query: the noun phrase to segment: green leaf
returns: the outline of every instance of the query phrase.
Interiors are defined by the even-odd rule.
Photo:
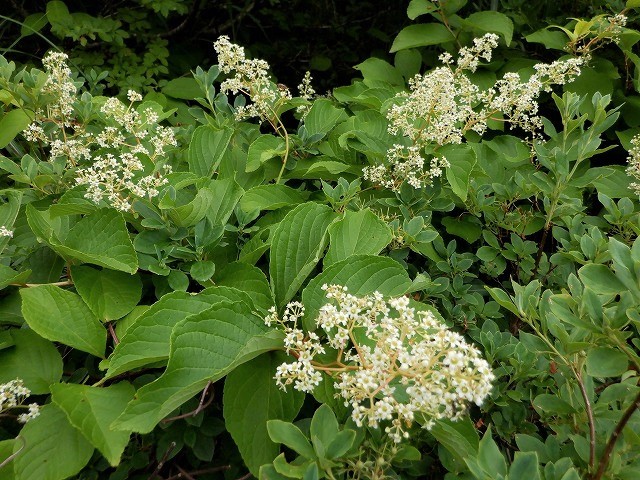
[[[23,130],[31,123],[31,118],[23,109],[15,109],[8,112],[0,118],[0,148],[4,148]]]
[[[203,177],[211,177],[215,170],[221,162],[222,158],[226,151],[233,134],[233,129],[227,128],[217,130],[208,125],[198,127],[194,131],[189,146],[188,155],[189,171]]]
[[[324,404],[317,409],[312,418],[310,429],[310,434],[312,438],[315,437],[325,446],[329,446],[339,431],[339,426],[336,417],[331,408],[328,405]]]
[[[427,13],[431,13],[437,11],[437,6],[433,2],[425,0],[411,0],[407,9],[407,15],[410,20],[414,20],[419,16]]]
[[[134,400],[130,402],[123,414],[112,424],[112,428],[148,433],[166,416],[203,389],[210,382],[214,382],[223,377],[239,365],[267,351],[274,350],[282,347],[283,338],[281,332],[273,330],[269,331],[261,318],[254,315],[246,304],[221,302],[198,314],[190,316],[178,323],[172,331],[170,344],[171,350],[167,369],[157,380],[139,389]]]
[[[122,214],[114,209],[103,209],[86,216],[72,227],[62,245],[54,239],[48,239],[52,248],[62,254],[79,260],[83,262],[95,264],[100,266],[133,274],[138,269],[137,257]]]
[[[0,289],[4,289],[11,284],[21,284],[26,282],[31,275],[32,271],[28,270],[20,272],[15,271],[15,270],[5,265],[0,265]]]
[[[361,296],[377,291],[386,296],[396,296],[404,294],[411,286],[411,281],[403,266],[389,257],[366,255],[354,255],[340,262],[333,264],[309,282],[302,294],[302,300],[306,309],[304,320],[305,329],[315,329],[313,322],[317,316],[320,308],[327,302],[325,293],[322,289],[322,284],[337,284],[346,286],[351,294]]]
[[[249,212],[267,210],[275,210],[282,207],[290,205],[297,205],[305,202],[308,195],[285,185],[274,184],[256,186],[245,192],[239,202],[240,208],[245,212]]]
[[[7,196],[7,202],[0,205],[0,225],[4,226],[10,230],[12,230],[20,209],[23,193],[20,191],[6,190],[2,193]],[[0,253],[2,253],[12,238],[3,236],[4,237],[0,237]]]
[[[41,337],[33,331],[28,329],[12,329],[7,331],[13,342],[13,346],[0,350],[0,383],[5,383],[18,377],[24,381],[25,386],[31,390],[32,394],[37,395],[49,393],[49,387],[60,380],[63,372],[63,362],[60,354],[53,343]]]
[[[217,179],[209,183],[208,187],[214,194],[211,206],[206,216],[213,225],[225,225],[230,217],[239,200],[244,193],[242,187],[232,179]]]
[[[20,436],[24,441],[24,447],[13,461],[16,480],[62,480],[75,475],[82,470],[89,461],[94,449],[79,431],[70,424],[65,414],[56,405],[48,404],[41,407],[40,415],[26,424],[20,432]],[[14,448],[15,453],[22,447],[22,442],[16,441]]]
[[[278,420],[271,420],[267,422],[267,429],[270,437],[274,442],[282,444],[290,448],[307,459],[315,459],[316,457],[315,451],[305,436],[300,429],[291,423]]]
[[[374,82],[385,82],[395,86],[404,86],[405,82],[404,78],[400,72],[393,66],[384,60],[372,57],[355,66],[354,68],[361,71],[366,84],[374,86]]]
[[[491,428],[488,428],[482,439],[479,443],[478,454],[478,462],[485,472],[489,472],[493,475],[501,475],[503,478],[507,472],[507,467],[505,459],[502,453],[501,453],[491,435]]]
[[[621,351],[613,348],[605,347],[597,347],[587,351],[586,370],[589,375],[595,377],[617,377],[626,372],[629,368],[629,360],[625,354]]]
[[[203,94],[202,90],[195,79],[192,77],[183,77],[179,78],[176,78],[169,81],[162,87],[161,91],[163,94],[174,98],[186,100],[192,100],[199,97]]]
[[[615,295],[628,289],[624,285],[607,266],[600,264],[586,264],[578,270],[578,275],[584,284],[598,294],[607,295]]]
[[[482,32],[492,32],[501,35],[504,39],[507,46],[509,46],[512,40],[514,27],[511,19],[501,12],[493,11],[481,11],[472,14],[464,20],[464,24]]]
[[[111,378],[127,371],[147,365],[167,360],[170,352],[170,338],[173,327],[180,322],[191,315],[199,313],[222,301],[229,301],[252,302],[246,293],[226,287],[213,287],[202,291],[196,295],[183,292],[173,292],[164,296],[138,317],[118,343],[109,359],[106,378]]]
[[[58,384],[51,386],[52,401],[65,412],[71,424],[81,432],[104,456],[112,466],[118,465],[122,454],[129,441],[130,432],[111,430],[110,425],[124,410],[128,402],[134,397],[135,389],[128,382],[122,382],[105,388],[92,387],[88,385],[66,384]]]
[[[427,24],[418,24],[405,27],[395,38],[389,53],[393,53],[403,49],[434,45],[450,42],[455,40],[450,31],[441,23],[431,23]]]
[[[242,262],[233,262],[228,264],[214,275],[214,280],[217,285],[231,287],[245,292],[250,295],[254,305],[262,314],[266,314],[271,307],[275,305],[271,290],[265,274],[258,268]]]
[[[478,433],[473,424],[467,417],[466,419],[455,422],[448,420],[440,420],[436,421],[430,432],[447,451],[454,456],[459,463],[464,465],[465,458],[475,457],[478,451],[479,443]]]
[[[195,280],[199,282],[203,283],[209,280],[214,275],[215,271],[215,263],[210,261],[197,261],[192,264],[190,268],[190,276]]]
[[[330,238],[330,245],[324,260],[324,265],[328,266],[355,254],[367,254],[376,255],[392,241],[393,235],[388,225],[367,208],[356,212],[346,211],[343,218],[330,226],[328,230]]]
[[[333,210],[324,205],[308,202],[297,207],[286,215],[276,229],[272,240],[269,267],[272,288],[278,306],[282,307],[294,296],[304,281],[318,262],[327,242],[326,232],[328,227],[337,217]]]
[[[23,21],[20,30],[21,37],[26,37],[35,33],[39,31],[46,26],[48,22],[46,14],[42,13],[35,13],[27,16]]]
[[[184,205],[179,206],[167,209],[167,213],[172,221],[179,227],[192,227],[205,217],[211,208],[215,200],[213,192],[207,188],[200,188],[193,199]]]
[[[450,165],[446,170],[446,177],[453,191],[462,201],[466,201],[467,197],[471,173],[477,161],[475,151],[467,144],[459,145],[446,145],[439,150],[438,154],[443,156],[449,161]]]
[[[14,451],[15,445],[19,441],[15,439],[9,439],[7,440],[0,441],[0,465],[4,462],[12,455]],[[0,467],[0,472],[3,476],[3,480],[15,480],[13,469],[13,465],[9,461],[5,467]]]
[[[516,452],[513,462],[509,469],[509,480],[516,480],[525,479],[530,480],[540,480],[540,473],[538,463],[538,455],[534,452]]]
[[[286,151],[286,146],[283,138],[269,134],[260,135],[260,136],[250,144],[247,156],[246,172],[252,172],[261,167],[264,163],[273,158],[282,157]]]
[[[119,319],[129,313],[139,303],[142,293],[142,283],[138,275],[131,275],[121,272],[105,269],[99,270],[86,266],[74,266],[71,271],[75,288],[89,308],[103,321]]]
[[[344,109],[336,107],[330,100],[324,99],[319,99],[314,101],[311,108],[305,117],[304,124],[307,135],[319,139],[323,137],[339,123],[347,119],[347,115]]]
[[[626,4],[626,8],[640,8],[640,0],[627,0]]]
[[[547,49],[563,50],[569,41],[567,34],[561,30],[550,30],[548,27],[532,33],[525,37],[526,41],[532,43],[542,43]]]
[[[331,459],[339,458],[346,454],[353,446],[356,436],[356,432],[353,430],[346,429],[336,434],[329,442],[325,454],[326,458]]]
[[[536,410],[552,415],[559,415],[575,413],[575,408],[570,404],[556,395],[550,394],[540,394],[533,399],[533,405]]]
[[[59,287],[51,285],[41,285],[36,287],[24,288],[20,290],[22,301],[22,313],[30,328],[43,337],[52,341],[56,341],[99,357],[103,357],[106,345],[107,332],[103,325],[77,294],[64,290]]]
[[[224,383],[223,409],[225,425],[239,449],[245,464],[253,474],[257,475],[261,465],[272,462],[279,453],[279,447],[270,440],[267,430],[267,421],[275,419],[286,421],[293,421],[301,407],[305,397],[304,393],[294,390],[285,393],[275,383],[274,376],[277,367],[291,358],[282,352],[268,352],[238,367],[229,373]]]

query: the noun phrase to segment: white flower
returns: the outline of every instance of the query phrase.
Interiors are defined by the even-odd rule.
[[[12,238],[13,236],[13,231],[9,229],[5,226],[0,226],[0,237],[7,237]]]
[[[415,311],[407,297],[392,298],[386,301],[378,292],[362,297],[352,295],[341,285],[323,285],[327,299],[331,302],[321,307],[316,323],[326,334],[326,339],[312,332],[307,334],[295,326],[299,316],[286,313],[280,321],[274,309],[265,321],[269,324],[280,323],[285,327],[285,349],[296,358],[294,362],[280,365],[276,373],[276,382],[282,389],[293,383],[295,388],[309,393],[321,380],[321,371],[333,376],[337,394],[352,411],[352,418],[356,424],[377,427],[383,422],[390,422],[384,431],[397,443],[407,436],[406,428],[413,422],[416,411],[427,419],[426,426],[431,426],[436,419],[459,419],[470,402],[480,404],[489,393],[494,377],[488,364],[477,349],[467,343],[462,336],[449,330],[437,320],[431,311]],[[315,356],[325,352],[322,340],[338,351],[336,360],[327,364],[318,361]],[[295,308],[302,308],[296,301]]]

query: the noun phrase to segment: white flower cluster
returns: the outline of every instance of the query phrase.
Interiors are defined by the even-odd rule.
[[[235,95],[241,93],[247,96],[252,103],[244,106],[237,107],[235,116],[238,121],[253,117],[257,117],[263,120],[273,119],[276,115],[277,103],[283,99],[291,99],[291,95],[287,87],[274,84],[269,78],[269,66],[266,61],[259,59],[246,59],[244,48],[230,42],[229,36],[220,36],[214,44],[214,48],[218,56],[218,62],[221,72],[228,74],[233,73],[233,76],[223,81],[220,88],[223,93],[230,92]]]
[[[409,92],[397,94],[397,103],[387,111],[388,131],[393,135],[402,136],[405,140],[404,145],[395,145],[387,153],[387,164],[363,168],[364,177],[374,183],[396,190],[406,181],[415,188],[430,186],[436,174],[419,170],[428,165],[434,169],[434,164],[425,162],[421,155],[421,151],[435,151],[439,146],[462,143],[467,132],[472,131],[480,135],[485,134],[488,120],[498,114],[502,114],[511,127],[520,127],[533,134],[542,125],[538,114],[537,99],[542,91],[550,91],[551,85],[568,83],[578,75],[585,59],[577,58],[534,66],[536,72],[526,81],[522,81],[518,73],[508,73],[491,88],[481,89],[471,81],[466,72],[476,70],[481,60],[490,61],[493,49],[498,46],[498,36],[490,33],[473,41],[473,46],[461,48],[457,62],[447,52],[439,58],[445,64],[424,75],[417,75],[409,81]],[[436,162],[436,167],[448,166],[443,158]]]
[[[100,110],[102,125],[92,125],[91,133],[85,132],[85,125],[76,121],[77,112],[87,106],[78,102],[76,87],[71,80],[71,72],[66,63],[67,55],[53,52],[47,55],[43,61],[48,78],[42,91],[55,97],[47,105],[47,112],[36,112],[36,119],[22,132],[26,139],[49,147],[50,159],[65,158],[69,168],[77,168],[76,184],[89,186],[85,197],[95,202],[105,200],[113,207],[125,211],[131,209],[131,200],[135,197],[153,197],[159,194],[158,188],[168,182],[163,175],[169,170],[156,164],[165,156],[167,147],[178,146],[173,130],[158,124],[160,117],[151,107],[135,109],[135,103],[143,100],[142,95],[132,90],[127,91],[128,105],[115,98],[107,98]]]
[[[629,149],[628,164],[626,171],[627,174],[635,178],[639,182],[633,182],[628,186],[638,195],[640,195],[640,135],[635,135],[631,140],[631,148]]]
[[[130,153],[123,153],[118,157],[108,153],[103,156],[97,156],[91,166],[77,170],[76,184],[88,186],[85,197],[96,203],[105,200],[112,206],[121,211],[129,211],[131,207],[131,197],[152,198],[158,195],[160,187],[169,182],[164,176],[159,174],[140,176],[136,174],[145,170],[141,161],[134,155]]]
[[[364,172],[366,179],[374,183],[393,190],[398,190],[404,181],[416,189],[421,188],[432,183],[433,179],[441,176],[444,168],[451,166],[445,157],[433,157],[429,162],[429,169],[425,171],[424,166],[426,162],[421,153],[421,148],[416,145],[406,147],[397,144],[387,151],[387,159],[389,163],[389,167],[382,165],[376,165],[371,167],[367,167]]]
[[[60,119],[66,127],[71,126],[70,119],[73,113],[73,108],[74,98],[77,92],[77,88],[71,78],[72,72],[66,63],[68,56],[61,52],[49,52],[43,59],[43,65],[48,76],[43,88],[43,92],[54,96],[54,101],[48,104],[49,114],[50,117]]]
[[[383,422],[389,422],[384,431],[397,443],[408,436],[406,428],[411,425],[416,414],[421,413],[426,420],[425,427],[430,428],[437,419],[458,419],[466,410],[468,403],[481,404],[490,391],[494,377],[489,365],[474,346],[467,343],[462,336],[449,330],[429,311],[417,311],[410,306],[407,296],[385,300],[378,291],[360,298],[349,294],[345,286],[325,285],[326,296],[329,302],[320,309],[316,324],[327,334],[325,339],[312,332],[306,334],[295,325],[303,312],[299,304],[289,307],[281,321],[273,310],[266,323],[280,322],[285,326],[287,334],[286,347],[288,352],[296,358],[296,362],[281,364],[276,374],[276,381],[282,387],[293,383],[295,388],[310,392],[321,380],[320,371],[334,377],[337,393],[352,410],[352,418],[358,426],[366,425],[376,428]],[[313,359],[317,353],[326,353],[322,341],[337,352],[335,361],[323,364]],[[292,319],[294,323],[293,327],[287,325]]]
[[[21,407],[25,399],[30,396],[31,393],[29,389],[25,387],[23,381],[20,379],[16,379],[4,384],[0,384],[0,412],[8,410],[12,408]],[[38,403],[32,403],[27,406],[28,410],[28,413],[18,415],[18,421],[22,423],[26,423],[30,420],[38,416],[40,412]]]
[[[3,225],[4,226],[0,226],[0,237],[5,237],[12,238],[14,233],[14,232]]]

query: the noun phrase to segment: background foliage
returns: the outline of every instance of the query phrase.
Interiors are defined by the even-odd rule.
[[[640,204],[625,168],[632,138],[640,132],[637,2],[491,1],[410,1],[408,10],[386,2],[227,2],[142,0],[90,5],[85,2],[14,2],[2,12],[0,73],[1,223],[13,233],[0,238],[0,384],[21,377],[41,407],[41,414],[23,427],[10,416],[0,418],[0,475],[18,479],[261,478],[634,479],[640,474],[639,361],[640,289]],[[357,294],[407,295],[478,346],[497,376],[491,397],[458,422],[440,421],[429,431],[419,428],[426,419],[416,419],[408,442],[396,446],[375,428],[356,428],[327,380],[310,395],[278,389],[272,377],[285,358],[282,332],[267,327],[262,320],[272,306],[281,311],[290,300],[301,300],[307,308],[306,329],[323,303],[322,283],[341,283]],[[489,31],[501,37],[493,58],[469,77],[484,89],[510,71],[528,79],[535,64],[590,50],[591,58],[577,79],[540,97],[544,139],[535,143],[496,120],[483,136],[469,133],[461,144],[444,148],[451,165],[432,186],[418,191],[405,184],[395,192],[362,180],[362,167],[386,163],[387,149],[404,139],[389,133],[386,111],[414,75],[434,69],[443,50],[452,54]],[[155,196],[132,196],[132,207],[119,212],[105,199],[95,205],[73,178],[88,160],[69,166],[70,153],[52,155],[52,147],[22,134],[39,110],[49,112],[53,103],[39,59],[55,45],[69,54],[74,81],[85,84],[73,104],[73,131],[95,133],[115,124],[103,108],[109,96],[117,96],[151,125],[148,108],[177,139],[157,161],[144,157],[143,173],[167,178]],[[212,44],[223,33],[272,65],[273,79],[294,87],[308,68],[318,79],[315,88],[326,97],[284,99],[269,119],[238,121],[233,114],[246,100],[221,93],[221,76]],[[615,44],[601,21],[624,10],[629,22]],[[145,95],[140,102],[125,99],[131,87]],[[47,135],[57,135],[58,124],[44,121]],[[93,145],[92,155],[105,155],[112,150]]]

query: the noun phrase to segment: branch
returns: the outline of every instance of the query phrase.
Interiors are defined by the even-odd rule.
[[[20,440],[22,444],[20,448],[15,452],[6,458],[4,461],[0,462],[0,470],[4,467],[17,457],[20,452],[25,448],[26,444],[26,442],[23,437],[19,436],[15,438]]]
[[[640,409],[640,393],[638,393],[633,402],[627,409],[616,426],[610,438],[600,459],[598,470],[592,478],[592,480],[600,480],[603,476],[616,443],[622,431],[630,419],[637,409]]]
[[[163,419],[161,422],[166,423],[174,421],[180,419],[191,417],[195,417],[199,413],[208,407],[213,401],[214,397],[213,393],[205,405],[204,401],[207,395],[208,391],[213,382],[209,381],[203,391],[200,400],[199,404],[196,409],[190,412],[172,417]]]

